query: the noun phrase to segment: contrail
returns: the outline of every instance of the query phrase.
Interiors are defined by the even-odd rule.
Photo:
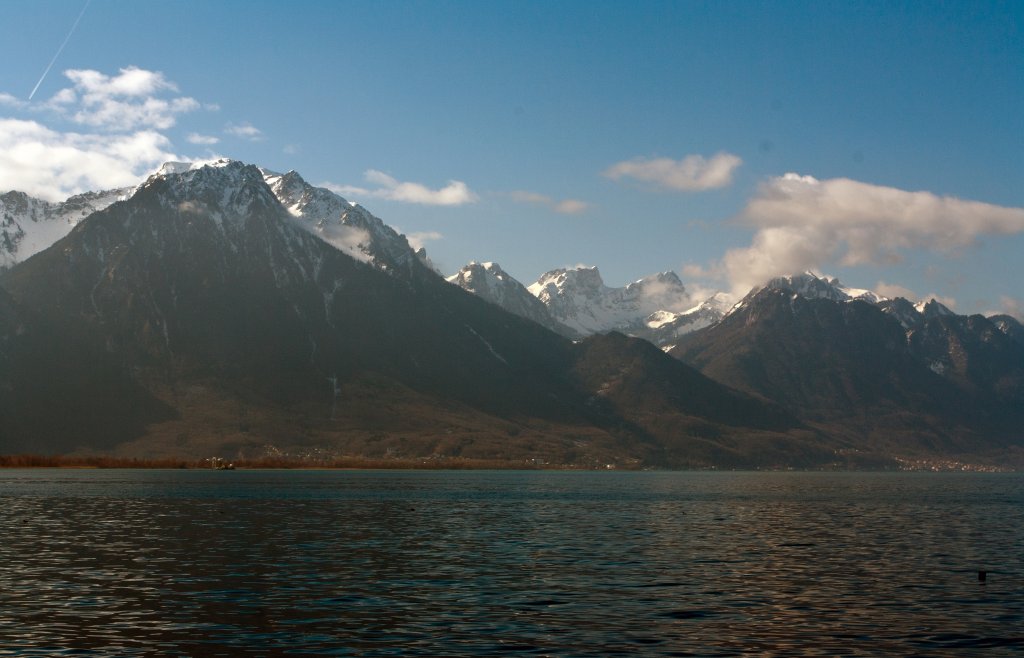
[[[63,42],[38,81],[27,99],[31,101],[34,95],[67,44],[70,38],[74,32],[92,0],[86,0],[86,2]]]

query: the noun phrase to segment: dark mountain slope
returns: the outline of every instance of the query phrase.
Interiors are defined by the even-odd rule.
[[[849,447],[901,454],[966,454],[1003,449],[1019,437],[1013,426],[1020,421],[1024,407],[1013,402],[1021,391],[1017,377],[1024,358],[1013,350],[1009,339],[983,318],[959,319],[955,315],[925,318],[917,328],[907,331],[894,316],[867,302],[808,299],[793,292],[769,287],[750,295],[740,307],[719,324],[687,337],[671,353],[725,384],[778,403],[830,435],[846,437]],[[946,371],[935,360],[950,352],[962,355]]]
[[[82,327],[71,331],[63,324],[38,315],[14,303],[4,290],[0,289],[0,451],[49,453],[84,447],[96,450],[107,450],[144,432],[146,425],[174,419],[174,410],[151,395],[130,377],[92,332]]]
[[[685,467],[716,465],[727,467],[773,466],[783,465],[804,466],[828,464],[835,461],[835,444],[828,437],[807,428],[782,408],[729,388],[672,359],[665,359],[663,353],[647,341],[614,333],[589,337],[577,346],[578,357],[574,369],[576,375],[594,395],[590,404],[606,406],[612,414],[665,439],[659,443],[664,462]]]

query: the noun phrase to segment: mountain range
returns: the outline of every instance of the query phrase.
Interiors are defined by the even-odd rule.
[[[670,346],[681,336],[714,323],[722,318],[731,305],[726,295],[717,293],[706,299],[695,300],[674,272],[663,272],[647,276],[620,288],[606,286],[597,267],[560,268],[546,273],[528,287],[514,279],[493,262],[472,262],[447,280],[507,310],[537,322],[571,338],[575,338],[614,331],[645,339],[661,347]]]
[[[958,316],[942,306],[884,299],[811,274],[774,279],[733,306],[723,294],[695,300],[673,272],[656,274],[619,289],[605,286],[596,267],[553,270],[526,287],[492,263],[472,263],[445,281],[427,256],[369,211],[290,172],[281,174],[233,160],[197,164],[169,163],[136,188],[83,195],[55,205],[13,191],[2,195],[0,264],[0,452],[97,452],[137,456],[350,456],[443,459],[466,457],[580,466],[679,467],[891,467],[916,460],[1019,464],[1024,400],[1024,330],[1011,316]]]

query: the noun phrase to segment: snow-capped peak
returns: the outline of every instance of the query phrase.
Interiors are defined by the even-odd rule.
[[[716,293],[699,304],[679,313],[660,311],[650,315],[645,322],[649,332],[644,332],[643,336],[657,345],[665,347],[671,342],[684,335],[714,324],[720,321],[731,306],[731,299],[726,293]]]
[[[890,300],[883,300],[878,304],[882,311],[895,318],[905,329],[909,329],[916,325],[922,318],[921,314],[910,301],[902,297],[897,297]]]
[[[496,262],[483,262],[471,261],[458,272],[451,276],[446,278],[446,280],[466,288],[463,282],[484,285],[497,288],[501,285],[514,283],[523,286],[519,282],[509,275]]]
[[[295,170],[282,174],[261,168],[264,180],[287,211],[302,227],[314,233],[333,246],[355,258],[389,271],[409,269],[416,260],[430,267],[425,251],[413,251],[406,238],[361,206],[350,202],[328,189],[310,185]]]
[[[825,299],[842,302],[858,300],[874,304],[881,302],[884,298],[869,290],[852,288],[843,285],[837,278],[825,276],[819,276],[809,271],[799,274],[776,277],[770,280],[759,290],[770,289],[788,291],[799,295],[807,299]]]
[[[433,270],[424,250],[414,251],[405,238],[359,205],[351,203],[327,189],[310,186],[294,171],[282,174],[227,158],[166,162],[137,186],[114,190],[81,194],[60,203],[45,202],[15,191],[0,195],[0,268],[8,267],[48,247],[68,233],[79,221],[119,200],[124,200],[155,185],[161,185],[160,202],[179,211],[185,202],[190,210],[204,207],[212,212],[218,224],[226,217],[241,217],[255,204],[266,206],[282,204],[298,225],[352,257],[391,272],[406,270],[418,261]]]
[[[693,302],[679,278],[672,272],[664,272],[645,277],[620,288],[613,288],[605,285],[597,267],[562,268],[546,272],[528,290],[546,305],[555,319],[584,335],[614,330],[628,332],[643,331],[650,315],[659,312],[681,313],[692,306]],[[650,322],[670,322],[669,316],[660,316]]]
[[[698,305],[685,311],[682,315],[689,315],[703,310],[723,315],[734,305],[733,299],[729,294],[722,292],[716,292]]]
[[[604,282],[597,267],[580,266],[572,269],[562,268],[549,271],[539,277],[537,281],[528,286],[529,292],[547,304],[547,299],[561,294],[565,290],[570,289],[579,294],[594,295],[599,294],[605,290]]]
[[[193,211],[203,208],[211,212],[219,225],[227,217],[239,218],[246,215],[254,207],[277,205],[276,201],[264,183],[262,175],[257,167],[233,160],[221,159],[211,162],[167,163],[137,188],[136,194],[155,186],[161,186],[160,202],[169,208],[180,210],[183,203]]]
[[[922,300],[913,306],[925,319],[930,319],[942,316],[952,316],[956,313],[933,298],[926,302]]]
[[[564,335],[575,337],[575,333],[554,320],[543,303],[531,294],[521,283],[506,272],[495,262],[480,262],[472,261],[446,280],[508,311],[529,319]]]

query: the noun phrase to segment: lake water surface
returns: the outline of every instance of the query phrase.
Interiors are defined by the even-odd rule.
[[[826,655],[1004,655],[1024,653],[1024,474],[698,473],[64,470],[0,470],[0,655],[551,655],[555,656],[797,654]]]

